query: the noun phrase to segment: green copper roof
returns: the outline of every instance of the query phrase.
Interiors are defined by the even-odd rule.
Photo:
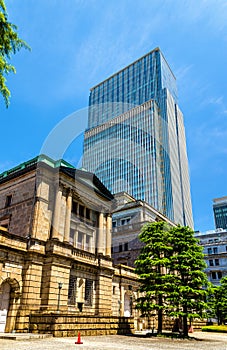
[[[24,169],[31,167],[31,166],[40,162],[46,163],[48,165],[53,168],[57,168],[61,166],[73,169],[75,169],[75,167],[69,163],[62,159],[55,161],[47,156],[43,154],[40,155],[28,161],[24,162],[19,165],[0,174],[0,180],[8,176],[18,172]]]
[[[37,157],[38,158],[37,162],[43,162],[47,164],[51,167],[53,168],[57,168],[61,166],[70,168],[74,169],[75,167],[66,161],[62,159],[55,161],[47,156],[43,154],[42,154]]]

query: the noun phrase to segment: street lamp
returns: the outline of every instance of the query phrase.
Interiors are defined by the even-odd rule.
[[[58,300],[57,311],[59,311],[60,307],[60,295],[63,284],[62,282],[58,282]]]
[[[118,312],[119,310],[119,318],[121,315],[121,307],[122,301],[120,300],[118,300],[119,308]]]

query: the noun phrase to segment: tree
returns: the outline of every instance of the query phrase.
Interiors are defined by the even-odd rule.
[[[202,316],[202,312],[206,309],[205,299],[207,292],[204,288],[207,282],[207,278],[203,270],[206,266],[202,252],[203,248],[198,245],[198,241],[194,237],[194,232],[188,227],[184,227],[179,225],[175,227],[170,227],[164,222],[157,222],[145,225],[139,235],[139,239],[145,244],[135,263],[141,285],[140,290],[143,294],[138,300],[137,308],[140,309],[143,315],[150,316],[153,310],[157,310],[158,314],[158,332],[162,332],[162,318],[164,312],[169,315],[183,318],[183,334],[188,337],[188,318],[198,317]]]
[[[6,84],[6,78],[5,76],[12,72],[16,73],[15,67],[9,63],[12,54],[14,54],[18,51],[23,47],[29,49],[30,49],[26,42],[22,40],[18,37],[17,30],[17,26],[9,22],[6,8],[4,0],[0,0],[0,92],[4,99],[6,107],[9,107],[10,92]]]
[[[216,299],[218,298],[219,300],[219,287],[214,286],[211,282],[208,282],[207,289],[207,306],[206,317],[209,319],[218,317],[218,307],[216,304]]]
[[[219,325],[223,324],[227,319],[227,276],[222,278],[220,282],[220,286],[216,286],[212,285],[209,287],[208,300],[208,307],[209,305],[208,312],[208,317],[212,318],[217,318],[218,322]]]
[[[168,280],[172,279],[172,276],[168,274],[169,258],[172,254],[172,247],[168,244],[170,237],[170,227],[164,222],[156,222],[151,224],[146,224],[142,229],[139,238],[144,244],[143,248],[141,250],[140,254],[135,262],[136,267],[136,271],[139,275],[139,279],[141,284],[140,291],[142,295],[137,301],[137,308],[141,310],[142,315],[150,317],[155,310],[158,312],[158,333],[162,333],[162,324],[163,310],[165,310],[167,306],[165,300],[170,281]]]
[[[216,287],[216,297],[217,303],[216,301],[217,309],[216,307],[218,319],[219,324],[223,324],[227,319],[227,276],[225,277],[223,277],[220,282],[220,286]]]
[[[194,236],[194,231],[188,227],[184,227],[179,225],[176,227],[171,227],[171,245],[173,249],[173,253],[170,259],[171,261],[171,269],[173,274],[172,285],[168,299],[173,309],[171,314],[177,316],[183,316],[183,332],[185,336],[188,336],[188,318],[191,319],[195,317],[201,317],[207,306],[205,301],[206,299],[207,291],[205,287],[207,284],[207,277],[203,270],[206,266],[204,259],[203,247],[199,246],[198,241]]]

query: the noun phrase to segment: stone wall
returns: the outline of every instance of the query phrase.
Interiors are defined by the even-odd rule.
[[[31,217],[34,204],[35,200],[35,173],[28,173],[30,174],[25,174],[17,179],[16,181],[11,181],[1,184],[0,207],[0,225],[5,224],[5,220],[9,219],[8,220],[8,226],[7,228],[9,232],[25,237],[29,235],[30,231],[31,224]],[[11,196],[11,202],[8,207],[6,203],[7,197]]]
[[[29,331],[35,333],[50,333],[57,337],[73,336],[77,336],[79,331],[81,335],[92,335],[94,336],[99,335],[132,334],[134,331],[134,323],[133,318],[123,317],[113,317],[82,316],[78,316],[67,314],[63,314],[53,313],[51,314],[34,314],[30,316],[30,327]]]

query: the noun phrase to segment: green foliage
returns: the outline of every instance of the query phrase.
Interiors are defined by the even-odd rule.
[[[10,92],[6,84],[6,78],[5,76],[12,72],[16,73],[15,67],[9,63],[12,54],[14,54],[18,51],[23,47],[29,49],[29,46],[22,40],[18,36],[17,31],[17,27],[13,24],[8,21],[8,17],[4,0],[0,0],[0,92],[4,99],[6,107],[10,106],[9,105]]]
[[[140,309],[143,315],[150,316],[153,310],[158,311],[158,331],[162,332],[162,313],[167,307],[165,300],[168,289],[169,283],[171,283],[171,276],[167,272],[170,257],[172,253],[172,248],[168,243],[170,230],[168,225],[163,222],[156,222],[158,223],[148,224],[143,227],[139,237],[140,240],[145,244],[138,258],[135,262],[136,267],[136,271],[139,275],[141,284],[140,290],[144,295],[138,299],[137,308]]]
[[[194,315],[194,311],[200,311],[204,309],[205,303],[204,301],[207,293],[202,287],[207,285],[207,277],[203,271],[206,266],[204,259],[203,248],[198,245],[198,241],[194,237],[194,232],[188,227],[182,227],[178,225],[176,228],[172,228],[171,244],[173,247],[173,254],[171,257],[171,267],[173,274],[173,290],[171,294],[171,302],[175,305],[179,304],[183,307],[185,306],[191,310]],[[197,318],[199,315],[195,315]]]
[[[169,294],[169,300],[174,310],[170,313],[175,316],[183,316],[183,322],[184,334],[187,335],[188,331],[187,318],[191,319],[197,317],[202,317],[205,310],[207,308],[206,301],[207,290],[205,288],[208,282],[206,274],[203,271],[206,266],[204,259],[203,248],[198,245],[198,241],[194,236],[194,231],[189,228],[178,225],[177,227],[172,228],[171,243],[173,247],[173,254],[171,257],[171,267],[173,275],[173,280],[172,289]]]
[[[227,333],[227,326],[223,325],[214,325],[212,326],[206,326],[202,327],[202,331],[213,332],[218,332]]]
[[[220,286],[215,286],[211,284],[209,285],[208,292],[208,317],[212,318],[213,317],[218,319],[218,324],[220,325],[224,323],[227,319],[227,276],[222,278],[220,282]]]
[[[203,270],[206,266],[204,261],[203,248],[198,245],[198,241],[194,237],[194,232],[188,227],[183,227],[179,225],[176,227],[169,227],[165,222],[158,222],[145,225],[142,229],[139,238],[145,245],[136,261],[136,271],[139,275],[141,286],[140,290],[144,295],[138,299],[137,307],[145,315],[149,315],[153,309],[158,311],[159,318],[162,316],[160,310],[172,316],[183,317],[183,321],[184,335],[188,336],[187,318],[201,317],[203,311],[207,306],[205,302],[207,292],[204,288],[207,283],[207,278]],[[161,329],[161,319],[159,328]]]

